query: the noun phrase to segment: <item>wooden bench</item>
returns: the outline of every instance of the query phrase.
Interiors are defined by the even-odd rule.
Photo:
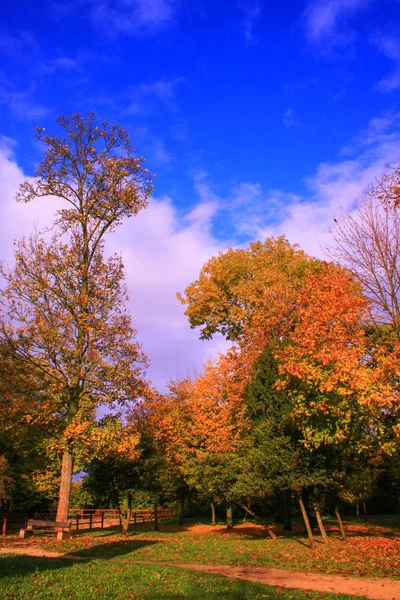
[[[57,540],[61,541],[64,539],[69,539],[71,532],[71,522],[62,522],[39,520],[35,520],[31,519],[27,521],[27,525],[25,529],[20,529],[20,538],[24,538],[36,532],[47,533],[57,533]]]

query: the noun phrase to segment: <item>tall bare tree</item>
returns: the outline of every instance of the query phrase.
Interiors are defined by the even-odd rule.
[[[333,232],[334,243],[327,249],[330,257],[349,268],[360,282],[366,294],[370,299],[374,309],[375,319],[379,322],[388,324],[400,340],[400,214],[398,206],[399,189],[396,183],[398,179],[398,170],[394,169],[391,173],[383,177],[377,186],[371,188],[362,195],[353,211],[343,211],[338,218],[336,227]]]

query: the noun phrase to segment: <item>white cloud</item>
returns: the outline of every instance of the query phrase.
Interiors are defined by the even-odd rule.
[[[203,262],[224,248],[212,235],[210,229],[216,206],[201,202],[187,215],[181,219],[170,198],[152,199],[148,209],[141,212],[136,217],[125,222],[123,226],[108,238],[108,249],[122,254],[126,270],[127,283],[130,293],[130,308],[135,326],[139,331],[138,337],[151,359],[150,379],[162,390],[170,378],[192,374],[200,371],[203,363],[215,356],[219,348],[227,347],[225,341],[219,338],[209,342],[201,342],[198,338],[198,332],[191,330],[184,314],[184,307],[177,301],[176,292],[184,290],[187,285],[196,278]],[[49,225],[57,207],[49,198],[26,204],[16,204],[15,193],[25,177],[13,154],[14,143],[6,138],[0,138],[0,217],[3,227],[0,243],[0,257],[8,263],[13,263],[13,240]]]
[[[151,377],[160,388],[173,376],[185,376],[201,369],[202,364],[216,354],[216,349],[226,344],[219,338],[210,342],[199,342],[198,333],[190,329],[184,313],[184,307],[177,301],[176,292],[181,291],[196,278],[204,262],[224,248],[211,234],[210,227],[214,208],[200,202],[184,219],[180,218],[171,198],[152,199],[148,209],[138,214],[136,218],[127,221],[111,240],[112,247],[123,255],[131,297],[130,306],[134,323],[138,327],[145,351],[149,353],[152,361]]]
[[[13,241],[33,232],[34,228],[41,229],[49,225],[57,207],[57,201],[48,199],[34,203],[24,204],[15,202],[15,195],[20,184],[26,178],[23,172],[16,162],[14,154],[15,145],[12,140],[2,137],[0,141],[0,220],[2,224],[2,234],[0,238],[0,251],[1,259],[11,263],[13,256]]]

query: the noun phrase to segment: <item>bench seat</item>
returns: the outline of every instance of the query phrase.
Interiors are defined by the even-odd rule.
[[[45,533],[57,533],[57,540],[61,541],[65,539],[69,539],[71,532],[71,523],[67,521],[65,522],[38,520],[31,519],[27,521],[26,529],[20,529],[20,538],[24,539],[26,537],[36,532]]]

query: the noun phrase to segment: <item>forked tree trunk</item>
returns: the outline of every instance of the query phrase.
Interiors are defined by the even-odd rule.
[[[120,512],[120,520],[122,528],[122,533],[124,536],[127,535],[129,529],[129,525],[131,514],[130,508],[126,510]]]
[[[158,505],[157,500],[154,505],[154,530],[157,531],[159,530],[158,510]]]
[[[345,532],[342,520],[338,510],[338,508],[336,505],[335,510],[335,514],[338,521],[342,539],[345,540],[346,538]]]
[[[233,517],[232,504],[230,501],[227,505],[226,511],[227,519],[227,527],[228,529],[232,529],[233,527]]]
[[[210,502],[211,514],[211,526],[216,526],[216,521],[215,506],[213,501]]]
[[[317,506],[315,504],[315,512],[319,529],[324,543],[328,545],[328,537],[326,533],[320,513]]]
[[[56,519],[57,522],[64,522],[68,520],[68,516],[70,496],[73,468],[73,457],[71,452],[65,451],[62,456],[61,477],[59,492],[59,498]]]
[[[314,550],[315,544],[315,542],[307,512],[302,499],[301,494],[299,494],[299,503],[307,533],[310,544],[310,548]]]
[[[122,509],[118,499],[117,504],[119,510],[119,514],[120,522],[122,529],[122,534],[127,535],[131,518],[132,499],[129,491],[127,495],[123,500],[123,507]]]

